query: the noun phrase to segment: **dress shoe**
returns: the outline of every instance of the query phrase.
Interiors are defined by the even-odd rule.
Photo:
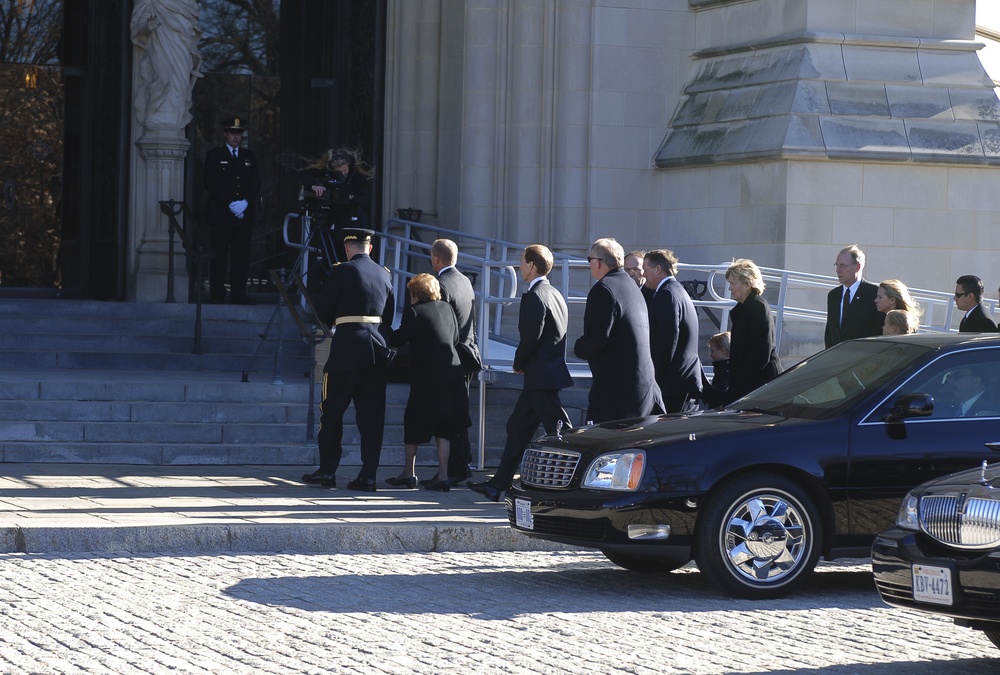
[[[470,469],[466,468],[464,475],[460,476],[449,476],[449,481],[451,485],[458,486],[462,482],[470,480],[474,477],[473,473]]]
[[[415,489],[417,486],[417,480],[416,476],[405,477],[407,478],[393,477],[388,478],[384,481],[389,485],[395,487],[403,487],[411,489]]]
[[[376,490],[375,480],[361,477],[360,476],[347,484],[347,489],[351,490],[374,493]]]
[[[487,499],[494,502],[498,502],[502,493],[500,489],[494,487],[488,482],[470,482],[466,485],[472,491],[482,495]]]
[[[325,487],[336,488],[336,475],[332,473],[325,473],[320,470],[318,470],[312,473],[303,475],[301,479],[304,483],[311,485],[318,485]]]
[[[425,487],[428,490],[445,492],[450,491],[451,486],[449,480],[445,479],[446,480],[434,480],[426,484]]]

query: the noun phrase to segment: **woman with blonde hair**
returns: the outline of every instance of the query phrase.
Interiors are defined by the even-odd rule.
[[[892,310],[901,310],[909,312],[916,318],[920,317],[922,313],[920,306],[911,296],[906,285],[896,279],[888,279],[880,283],[875,300],[876,307],[879,312],[886,313]]]
[[[410,345],[412,357],[410,391],[404,414],[404,443],[405,465],[401,475],[385,480],[390,486],[416,488],[415,461],[418,446],[435,437],[439,467],[437,474],[426,486],[429,490],[450,491],[447,469],[451,443],[469,427],[468,400],[464,371],[456,349],[459,338],[458,323],[452,307],[441,299],[441,288],[437,277],[422,272],[413,277],[407,285],[412,305],[405,310],[399,329],[392,333],[393,346]]]
[[[726,274],[731,296],[738,304],[730,310],[730,373],[729,388],[724,398],[724,402],[730,402],[750,392],[768,382],[783,371],[776,352],[776,334],[774,321],[769,305],[762,297],[765,286],[760,269],[750,259],[737,259],[728,267]]]

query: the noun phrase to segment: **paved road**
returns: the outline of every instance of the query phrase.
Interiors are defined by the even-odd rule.
[[[950,622],[883,606],[873,588],[865,561],[823,565],[808,591],[789,599],[764,603],[731,600],[710,589],[692,567],[658,577],[639,576],[616,568],[590,552],[461,553],[116,556],[112,554],[53,555],[5,554],[0,557],[0,673],[481,673],[671,673],[794,673],[923,674],[1000,672],[1000,652],[979,633],[954,627]]]

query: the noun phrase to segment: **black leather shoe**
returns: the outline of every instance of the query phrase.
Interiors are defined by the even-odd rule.
[[[417,480],[416,476],[411,476],[406,478],[394,477],[387,478],[385,481],[388,485],[395,487],[403,487],[411,489],[415,489],[417,486]]]
[[[439,480],[431,481],[424,486],[428,490],[445,492],[450,491],[451,486],[449,480]]]
[[[312,473],[303,475],[301,479],[304,483],[311,485],[318,485],[325,487],[336,488],[336,475],[334,474],[323,473],[320,469]]]
[[[448,480],[451,485],[457,487],[461,483],[465,481],[471,480],[474,476],[471,469],[466,469],[464,475],[449,476]]]
[[[363,478],[359,476],[347,484],[347,489],[352,490],[372,493],[376,492],[376,487],[374,479]]]
[[[487,499],[494,502],[498,502],[501,496],[502,491],[494,487],[487,482],[470,482],[466,485],[472,491],[482,495]]]

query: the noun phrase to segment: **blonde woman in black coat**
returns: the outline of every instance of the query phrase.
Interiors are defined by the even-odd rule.
[[[762,297],[765,285],[759,268],[749,259],[738,259],[728,267],[726,274],[731,296],[738,303],[730,312],[730,384],[725,399],[728,403],[741,397],[775,378],[783,369],[776,353],[776,334],[774,321],[769,305]]]

